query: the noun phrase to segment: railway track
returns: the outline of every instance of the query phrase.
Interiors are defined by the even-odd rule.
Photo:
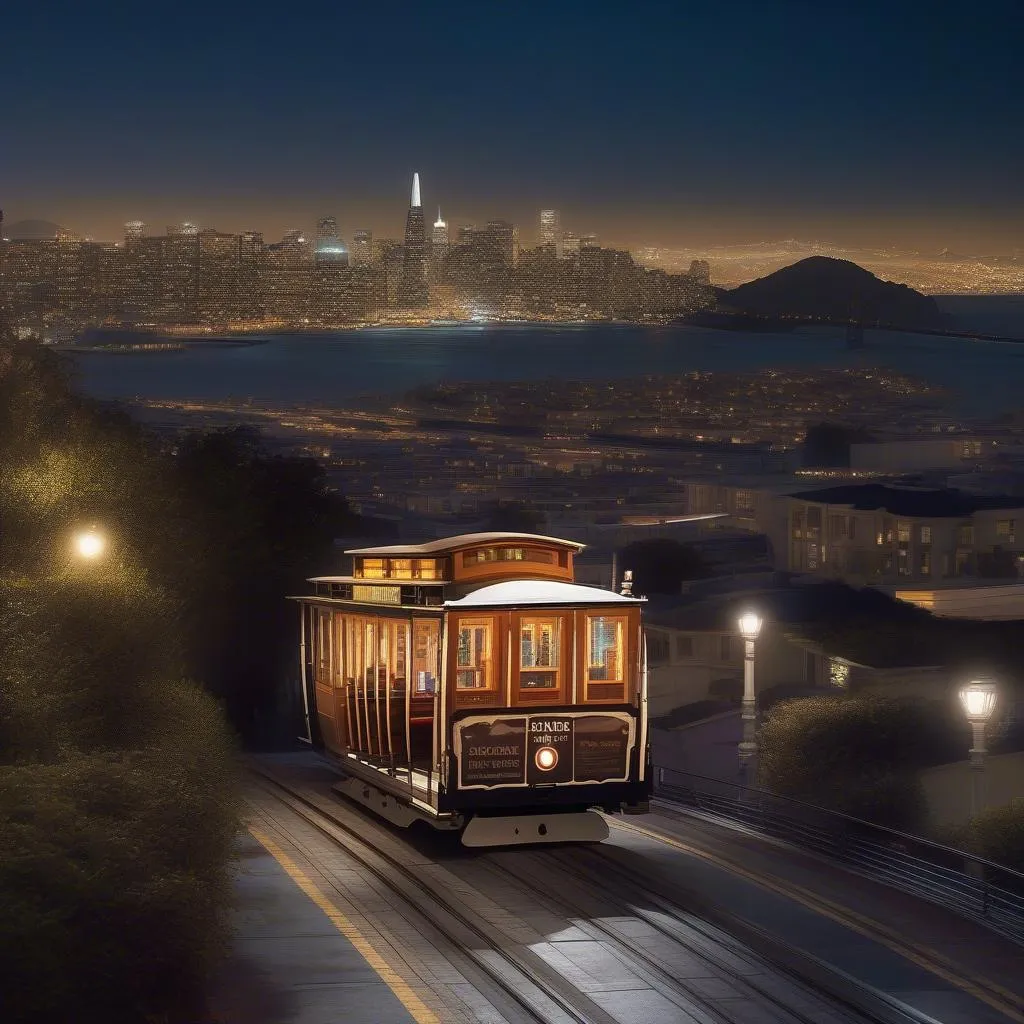
[[[638,1003],[623,1014],[620,1004],[599,1003],[604,991],[584,991],[570,970],[559,970],[515,934],[514,915],[545,914],[579,930],[581,938],[613,958],[664,1006],[677,1009],[679,1021],[707,1024],[745,1024],[754,1019],[790,1024],[934,1024],[933,1020],[872,991],[856,992],[857,981],[813,977],[754,950],[633,878],[600,847],[502,851],[473,856],[448,846],[448,863],[455,856],[455,872],[396,837],[394,832],[328,796],[255,768],[251,783],[261,799],[251,802],[255,812],[314,863],[323,859],[289,832],[288,811],[350,857],[409,908],[449,949],[452,963],[471,963],[480,992],[511,1021],[610,1023],[644,1019]],[[515,904],[531,911],[511,910],[501,896],[487,896],[502,888],[488,883],[487,875],[520,888]],[[282,818],[267,807],[288,808]]]
[[[381,828],[358,812],[351,812],[341,804],[336,813],[328,814],[315,800],[275,778],[257,771],[254,787],[287,808],[348,855],[415,911],[417,915],[448,943],[459,959],[468,959],[520,1012],[519,1021],[533,1021],[542,1024],[617,1024],[617,1020],[579,991],[560,984],[539,957],[507,948],[475,918],[458,907],[459,893],[433,886],[394,849],[398,844]],[[267,823],[315,862],[316,854],[281,827],[280,822]],[[366,836],[373,835],[372,846]]]

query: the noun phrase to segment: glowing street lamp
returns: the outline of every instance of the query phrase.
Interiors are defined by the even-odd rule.
[[[106,538],[93,527],[79,532],[75,535],[73,544],[75,553],[80,557],[88,561],[93,561],[101,557],[105,551],[107,546]]]
[[[984,807],[985,802],[984,789],[984,773],[986,749],[985,728],[994,711],[997,697],[997,688],[993,680],[971,680],[960,689],[959,696],[967,718],[971,724],[973,732],[973,742],[969,752],[971,781],[971,818],[975,817]]]
[[[743,636],[745,645],[744,670],[744,686],[741,715],[742,723],[742,738],[739,745],[739,768],[742,781],[745,785],[750,775],[750,768],[757,755],[756,722],[756,703],[754,677],[755,644],[763,624],[762,618],[752,611],[746,611],[738,620],[739,633]]]

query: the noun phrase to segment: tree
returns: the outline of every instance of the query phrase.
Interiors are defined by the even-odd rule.
[[[801,449],[801,465],[807,468],[848,468],[850,464],[850,447],[852,443],[866,443],[872,440],[871,436],[861,429],[834,423],[821,422],[808,427]]]
[[[539,533],[543,528],[543,517],[541,513],[525,505],[520,504],[495,502],[490,506],[485,515],[485,525],[488,530],[505,532],[526,533]]]
[[[226,939],[233,843],[238,827],[234,745],[217,706],[203,690],[182,678],[189,661],[179,640],[182,602],[158,570],[188,556],[188,529],[176,510],[167,458],[122,417],[105,412],[71,393],[54,356],[5,338],[0,341],[0,777],[0,959],[17,982],[4,988],[5,1021],[103,1020],[115,1024],[147,1020],[185,1021],[201,1003],[205,979]],[[72,560],[69,541],[73,525],[98,518],[111,534],[111,555],[88,565]]]
[[[706,565],[693,548],[669,538],[652,538],[631,543],[622,550],[619,556],[619,564],[623,570],[633,570],[634,590],[639,595],[669,594],[679,595],[683,582],[690,580],[704,578],[709,574]]]

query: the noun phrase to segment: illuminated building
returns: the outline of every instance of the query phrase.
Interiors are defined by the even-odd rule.
[[[399,282],[397,301],[399,307],[409,309],[423,308],[427,305],[429,297],[426,275],[426,240],[424,219],[420,191],[419,174],[415,173],[413,179],[411,201],[407,216],[404,245],[402,273]]]
[[[163,241],[163,254],[161,279],[160,314],[163,321],[169,323],[194,323],[197,318],[199,263],[199,235],[197,226],[187,222],[177,226],[168,226],[166,237]]]
[[[294,230],[285,235],[281,242],[267,246],[265,261],[266,273],[264,295],[266,316],[290,323],[303,323],[309,320],[309,299],[311,274],[313,262],[311,248],[302,231]]]
[[[164,238],[147,236],[145,224],[140,221],[130,221],[125,224],[123,259],[124,268],[123,293],[122,299],[124,320],[128,323],[152,323],[156,318],[156,310],[161,290],[164,253]]]
[[[239,239],[237,235],[224,233],[209,229],[198,234],[197,312],[198,320],[204,323],[221,323],[238,317],[238,304],[237,299],[240,256]]]
[[[238,297],[238,314],[241,320],[260,320],[265,316],[264,301],[265,275],[265,248],[262,232],[243,232],[239,237]]]
[[[337,219],[333,216],[328,216],[318,220],[316,237],[318,242],[324,239],[334,239],[338,237]]]
[[[431,244],[430,271],[431,284],[443,283],[445,276],[445,264],[447,259],[449,247],[449,232],[447,222],[442,219],[439,207],[437,220],[433,224]]]
[[[597,235],[593,234],[588,234],[580,237],[579,243],[580,249],[595,248],[599,248],[599,240]]]
[[[354,232],[350,254],[350,262],[352,266],[369,266],[373,261],[373,235],[370,229],[361,229]]]
[[[569,258],[579,255],[581,244],[579,236],[571,232],[564,232],[562,237],[561,258]]]
[[[560,215],[558,210],[541,210],[540,215],[540,246],[553,246],[557,258],[562,258],[562,247],[563,239]]]

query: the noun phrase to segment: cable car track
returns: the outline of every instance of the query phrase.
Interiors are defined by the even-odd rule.
[[[361,819],[362,829],[343,820],[343,805],[339,805],[339,814],[329,815],[314,802],[290,786],[250,765],[250,772],[257,777],[256,787],[285,806],[349,855],[425,920],[535,1022],[539,1024],[617,1024],[615,1019],[583,993],[543,976],[541,966],[503,946],[475,920],[445,899],[438,900],[439,893],[398,857],[370,844],[365,837],[367,819]],[[290,833],[288,839],[315,863],[318,858]],[[515,981],[493,964],[481,949],[500,960],[513,974]],[[480,948],[471,948],[457,932],[458,928],[471,933]],[[524,992],[535,988],[544,998],[530,1000]],[[543,1006],[545,998],[552,1005],[548,1009]]]
[[[577,886],[598,886],[607,900],[704,965],[715,977],[772,1012],[795,1024],[820,1024],[822,1010],[828,1010],[829,1019],[859,1024],[934,1024],[933,1020],[837,973],[828,985],[750,946],[677,906],[666,896],[636,880],[601,846],[489,852],[475,860],[527,888],[534,900],[573,922],[654,989],[686,1012],[717,1024],[743,1024],[743,1006],[730,1010],[695,984],[674,976],[652,953],[580,908],[566,893],[567,887],[556,880],[559,873]],[[361,865],[424,920],[534,1022],[613,1024],[618,1020],[531,951],[517,952],[463,908],[459,893],[444,883],[437,884],[386,847],[398,843],[390,830],[342,803],[330,802],[330,812],[293,785],[251,765],[258,789],[286,807]],[[805,1006],[819,1004],[819,1014],[788,1003],[777,991],[780,978]],[[735,957],[759,968],[767,983],[722,962]],[[287,838],[315,864],[320,858],[290,832]],[[382,841],[368,836],[370,822]]]
[[[800,972],[675,905],[669,898],[630,875],[609,853],[598,846],[568,851],[555,849],[535,851],[537,861],[554,861],[561,872],[587,887],[600,886],[603,892],[627,908],[629,913],[703,963],[737,989],[786,1016],[796,1024],[820,1024],[820,1012],[807,1012],[780,997],[771,987],[758,981],[758,975],[730,970],[721,963],[721,952],[763,968],[763,976],[782,978],[807,1002],[825,1003],[830,1014],[860,1024],[935,1024],[934,1019],[826,968],[835,977],[825,984]],[[630,942],[614,929],[590,916],[585,929],[602,936],[626,962],[633,962],[662,979],[662,983],[679,991],[687,1002],[697,1004],[711,1018],[724,1024],[745,1024],[744,1012],[728,1013],[696,987],[677,977],[640,944]],[[567,897],[564,885],[559,887],[554,897],[544,888],[550,902],[557,903],[569,915],[577,916],[585,912]],[[491,856],[500,863],[500,870],[541,892],[536,880],[500,861],[501,854]],[[580,868],[588,860],[601,863],[599,869]],[[652,903],[654,910],[637,904]]]

